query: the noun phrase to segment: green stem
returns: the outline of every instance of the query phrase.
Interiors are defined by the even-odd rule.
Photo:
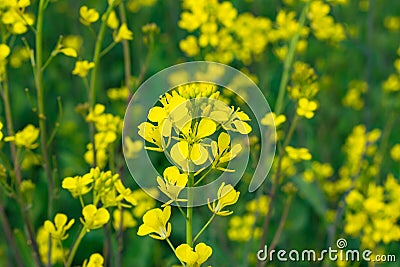
[[[194,244],[196,241],[200,236],[206,229],[210,224],[212,222],[216,215],[214,212],[213,214],[210,218],[198,233],[194,238],[193,241]]]
[[[89,95],[89,110],[93,110],[96,100],[96,93],[98,80],[99,64],[100,64],[102,44],[107,26],[107,21],[114,7],[116,0],[110,5],[109,5],[103,17],[98,35],[97,36],[95,46],[93,59],[94,65],[91,75]],[[91,141],[93,145],[93,165],[96,166],[96,149],[94,140],[95,130],[93,124],[94,123],[90,123],[90,133]]]
[[[210,167],[206,172],[205,174],[201,176],[202,177],[198,179],[194,184],[194,186],[198,185],[212,170],[214,168]]]
[[[78,237],[74,243],[65,265],[65,267],[70,267],[74,258],[78,248],[82,240],[86,233],[87,232],[86,227],[83,227],[80,232],[78,236]]]
[[[124,67],[125,75],[124,73],[125,79],[125,86],[128,88],[130,96],[131,96],[132,92],[131,80],[132,72],[130,51],[129,42],[128,40],[123,40],[122,43],[123,49]],[[125,2],[121,1],[119,7],[119,11],[120,15],[121,23],[126,23],[127,25],[127,20],[124,3]],[[129,101],[131,97],[127,100]]]
[[[166,241],[176,256],[176,251],[173,245],[169,239],[170,238],[166,238]],[[183,266],[187,266],[180,260],[179,260],[182,265]]]
[[[45,0],[40,0],[39,5],[37,22],[36,33],[36,46],[35,71],[34,70],[35,77],[36,89],[37,93],[38,111],[40,134],[40,140],[41,150],[43,158],[43,167],[44,167],[47,179],[48,195],[48,218],[52,217],[53,204],[54,200],[53,194],[54,189],[52,173],[49,155],[47,147],[47,132],[45,112],[44,105],[44,97],[43,74],[42,68],[43,60],[43,19],[45,8]]]
[[[274,111],[277,115],[281,113],[283,108],[283,104],[285,95],[286,88],[289,80],[289,75],[291,67],[293,63],[297,44],[299,40],[302,27],[304,26],[308,9],[309,4],[307,3],[303,9],[299,20],[299,29],[291,40],[289,48],[288,54],[285,59],[283,73],[280,84],[279,89],[277,100]]]
[[[187,216],[183,210],[180,206],[178,202],[176,202],[177,207],[185,219],[186,220],[187,220]]]
[[[114,41],[115,42],[113,42],[107,47],[102,51],[101,50],[100,57],[100,58],[107,54],[113,47],[114,49],[114,46],[118,43]]]
[[[186,243],[190,246],[192,247],[193,239],[193,234],[192,230],[193,224],[192,226],[193,220],[193,206],[192,208],[193,202],[193,192],[194,178],[194,174],[191,170],[191,168],[189,169],[188,186],[188,198],[187,211],[186,230]]]

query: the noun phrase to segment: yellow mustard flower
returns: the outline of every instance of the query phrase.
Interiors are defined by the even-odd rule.
[[[133,141],[132,140],[130,137],[126,136],[124,140],[124,153],[126,158],[129,159],[135,158],[137,157],[139,152],[143,149],[143,143],[141,140],[137,140]]]
[[[44,227],[40,227],[37,232],[36,239],[38,246],[40,257],[43,263],[47,265],[55,265],[56,263],[60,263],[64,261],[65,259],[65,255],[66,251],[62,248],[61,243],[62,242],[52,242],[50,248],[49,246],[49,242],[50,234]],[[50,256],[50,263],[49,260],[49,254]]]
[[[75,198],[86,194],[91,190],[92,186],[88,186],[93,182],[93,176],[89,173],[82,176],[68,177],[64,178],[63,182],[62,183],[62,188],[67,189],[72,195]]]
[[[261,123],[263,125],[268,126],[270,127],[275,125],[276,129],[277,128],[285,122],[286,122],[286,116],[283,114],[281,114],[277,116],[276,115],[274,112],[269,112],[262,118]]]
[[[73,69],[72,74],[77,75],[83,78],[87,76],[90,69],[94,68],[95,65],[94,62],[90,62],[86,60],[82,61],[78,61],[76,62],[74,70]]]
[[[131,189],[125,187],[122,182],[121,179],[117,179],[114,184],[115,188],[120,195],[119,196],[126,200],[128,202],[132,205],[137,205],[137,201],[134,196],[131,190]]]
[[[79,51],[83,43],[83,40],[81,36],[77,35],[67,35],[62,39],[62,43],[63,47],[67,47],[72,48],[76,51]]]
[[[391,158],[395,161],[400,161],[400,144],[396,144],[391,148],[390,153]]]
[[[183,244],[179,245],[176,249],[176,255],[179,260],[185,263],[190,267],[200,267],[212,254],[212,248],[204,243],[200,243],[195,246],[194,252],[193,249],[187,244]]]
[[[88,232],[91,230],[96,229],[101,227],[109,221],[110,217],[110,215],[106,208],[101,208],[97,209],[96,205],[90,204],[86,206],[82,209],[83,219],[81,217],[80,219],[82,223]]]
[[[199,47],[197,43],[197,38],[191,34],[184,39],[179,42],[179,46],[180,48],[187,56],[192,57],[198,55],[200,51]]]
[[[83,5],[85,6],[81,6],[79,11],[80,17],[80,22],[85,25],[88,26],[95,22],[99,19],[99,13],[94,9],[89,9],[87,6]]]
[[[104,265],[104,259],[102,255],[98,253],[95,253],[91,255],[88,261],[87,262],[86,258],[83,264],[83,267],[103,267]]]
[[[317,108],[317,102],[315,101],[309,100],[305,98],[301,98],[298,102],[298,106],[296,110],[296,113],[300,116],[310,119],[314,116],[314,112]]]
[[[29,124],[23,130],[19,131],[13,136],[9,136],[4,138],[4,141],[9,142],[14,142],[17,147],[23,147],[31,150],[36,148],[40,145],[35,141],[38,139],[39,135],[39,129],[35,128],[33,125]]]
[[[130,93],[128,88],[125,86],[123,86],[119,88],[111,88],[107,90],[107,96],[112,100],[127,100],[129,96]]]
[[[210,114],[210,118],[220,123],[223,129],[227,131],[231,131],[238,132],[242,134],[248,134],[252,131],[252,127],[246,122],[251,120],[248,115],[243,111],[242,111],[238,107],[235,111],[234,107],[229,108],[228,106],[221,104],[217,102],[214,107],[214,109]]]
[[[115,34],[114,41],[116,42],[120,42],[124,40],[133,40],[133,35],[132,31],[129,30],[126,24],[127,23],[123,23],[120,27],[116,35]]]
[[[214,158],[213,167],[222,171],[231,171],[227,169],[220,166],[220,164],[228,162],[234,158],[239,154],[242,149],[242,147],[240,144],[236,144],[231,147],[231,139],[228,133],[222,132],[218,137],[218,142],[214,141],[211,142],[211,146],[212,154]]]
[[[155,106],[149,110],[148,119],[152,122],[157,122],[159,128],[163,136],[166,137],[170,136],[174,124],[178,124],[178,126],[182,126],[180,122],[187,123],[187,118],[188,110],[185,105],[186,99],[181,96],[175,91],[171,93],[167,93],[163,96],[159,100],[163,106]]]
[[[296,148],[289,146],[288,146],[284,148],[289,157],[290,158],[295,161],[310,160],[312,157],[307,148]]]
[[[161,134],[158,126],[155,126],[148,122],[142,122],[138,127],[139,131],[138,132],[138,134],[146,141],[155,145],[157,146],[155,147],[151,147],[145,146],[146,149],[154,151],[161,152],[163,151],[163,147],[161,141]]]
[[[115,11],[112,11],[109,16],[108,20],[107,21],[107,26],[114,30],[116,30],[117,29],[119,25],[119,21]]]
[[[137,234],[140,236],[148,235],[155,239],[164,240],[170,236],[171,232],[171,223],[167,221],[169,221],[171,213],[171,206],[167,206],[162,210],[158,208],[149,210],[144,214],[143,219],[143,224],[139,228]]]
[[[383,82],[382,87],[385,92],[395,92],[400,90],[400,76],[396,74],[392,73],[394,74],[390,74],[388,78]]]
[[[217,215],[222,216],[227,216],[233,213],[233,211],[222,211],[223,208],[234,204],[238,201],[240,193],[240,192],[236,191],[233,186],[229,184],[225,185],[225,183],[222,183],[219,189],[217,194],[218,198],[211,204],[209,198],[208,201],[208,206],[211,211]]]
[[[67,48],[63,48],[58,51],[66,56],[71,57],[77,58],[75,57],[77,57],[77,53],[75,49],[70,47],[65,47]]]
[[[58,240],[64,240],[68,238],[68,234],[66,232],[71,228],[75,221],[76,220],[72,219],[68,222],[68,219],[66,215],[62,213],[57,213],[54,219],[54,224],[52,221],[48,220],[45,221],[44,226],[45,230],[49,232],[52,238]]]
[[[191,120],[181,129],[181,133],[182,137],[179,142],[173,145],[171,149],[171,156],[174,161],[178,164],[183,167],[187,166],[187,161],[189,160],[195,164],[198,165],[205,163],[208,158],[209,154],[203,143],[201,142],[204,138],[209,136],[213,134],[216,130],[217,126],[215,122],[210,119],[206,118],[202,118],[199,122],[195,124],[194,129],[191,128]]]
[[[137,224],[136,220],[133,218],[132,213],[126,210],[121,211],[120,209],[117,209],[113,211],[113,226],[116,231],[121,230],[126,230],[124,229],[135,227]]]
[[[10,49],[8,45],[4,44],[0,44],[0,61],[5,59],[9,56],[10,52]]]
[[[138,204],[134,207],[132,211],[133,215],[137,218],[139,218],[143,217],[144,213],[151,209],[155,207],[156,203],[155,199],[146,193],[146,192],[139,188],[132,193],[133,197],[137,200]],[[156,189],[150,191],[152,196],[158,195]]]
[[[179,199],[178,197],[181,190],[186,186],[188,179],[188,178],[187,174],[181,174],[179,170],[176,166],[170,166],[172,167],[168,167],[164,170],[163,175],[164,179],[160,178],[162,177],[157,177],[158,189],[171,199],[162,206],[164,206],[168,205],[175,201],[187,201],[184,199]]]

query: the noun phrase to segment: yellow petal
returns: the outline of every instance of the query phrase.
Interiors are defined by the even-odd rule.
[[[200,243],[196,245],[195,250],[198,256],[197,263],[197,264],[201,265],[203,263],[211,256],[212,252],[212,248],[204,243]]]
[[[153,122],[157,122],[159,123],[167,117],[167,113],[164,108],[157,106],[152,108],[151,108],[148,115],[148,119]]]
[[[193,162],[194,164],[199,165],[205,163],[208,157],[208,153],[207,149],[204,148],[203,145],[195,143],[192,147],[190,158]]]
[[[176,255],[181,261],[186,263],[191,266],[192,265],[194,265],[198,259],[198,257],[197,253],[193,252],[192,248],[187,244],[180,244],[176,249]]]
[[[216,130],[216,123],[210,119],[204,118],[202,118],[197,128],[196,138],[201,139],[208,136],[212,135]]]

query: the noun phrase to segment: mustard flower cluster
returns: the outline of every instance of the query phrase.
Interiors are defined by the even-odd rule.
[[[35,20],[34,15],[24,11],[31,5],[31,0],[2,0],[0,3],[0,21],[2,25],[4,25],[6,30],[8,34],[19,35],[23,34],[27,32],[29,27],[33,25]]]
[[[106,166],[109,159],[110,153],[113,154],[113,145],[116,141],[122,130],[122,120],[119,116],[113,115],[109,113],[105,113],[105,106],[101,104],[96,104],[93,109],[89,111],[88,115],[86,117],[86,121],[94,123],[97,132],[94,136],[94,146],[92,142],[87,145],[87,151],[84,156],[85,160],[88,164],[93,165],[94,163],[94,147],[96,151],[95,153],[96,157],[96,166],[102,169]]]
[[[62,187],[70,192],[73,197],[81,199],[82,205],[84,207],[82,197],[92,191],[92,203],[97,206],[100,202],[105,207],[131,207],[131,205],[136,205],[136,200],[133,196],[133,192],[124,186],[118,174],[112,174],[111,171],[100,171],[99,167],[90,169],[90,172],[82,176],[69,177],[63,178]]]
[[[157,152],[163,152],[174,161],[174,165],[164,169],[163,175],[156,177],[159,191],[169,199],[162,207],[149,210],[143,215],[143,224],[139,226],[138,235],[143,236],[148,235],[154,239],[165,240],[173,250],[178,260],[185,266],[198,267],[205,263],[212,253],[212,248],[203,243],[195,242],[216,216],[228,216],[234,212],[226,208],[238,202],[240,193],[230,184],[221,183],[215,199],[208,199],[208,208],[212,213],[211,217],[195,237],[192,236],[192,207],[187,207],[187,216],[180,207],[179,202],[192,202],[190,193],[185,200],[178,195],[187,186],[196,186],[208,175],[211,170],[228,171],[236,171],[226,169],[226,164],[238,155],[241,150],[241,144],[232,144],[230,136],[226,131],[232,131],[242,134],[248,134],[252,129],[248,122],[250,118],[247,114],[238,108],[228,106],[221,100],[221,92],[216,85],[201,83],[193,83],[180,86],[160,97],[159,103],[148,111],[148,121],[141,123],[138,127],[138,134],[147,142],[146,149]],[[169,239],[173,229],[170,221],[171,213],[171,204],[176,204],[181,213],[186,218],[187,242],[179,245],[175,248]],[[195,170],[196,165],[201,169]],[[215,136],[215,140],[211,139]]]
[[[361,96],[367,92],[367,83],[363,81],[353,80],[354,81],[350,81],[348,89],[345,96],[344,96],[342,100],[342,104],[347,107],[353,108],[355,110],[361,110],[364,106],[364,101]]]
[[[392,242],[398,242],[400,239],[400,224],[398,223],[400,218],[400,202],[398,196],[400,193],[400,185],[397,179],[390,173],[382,187],[373,182],[369,183],[367,187],[359,187],[351,190],[346,198],[346,202],[347,206],[345,216],[345,226],[344,231],[351,236],[356,237],[361,236],[361,246],[373,250],[377,248],[381,243],[388,244]]]
[[[355,126],[344,144],[343,149],[345,156],[345,160],[339,170],[339,179],[334,180],[328,179],[319,179],[322,181],[322,188],[331,200],[335,201],[344,193],[354,187],[358,188],[359,187],[373,179],[379,171],[381,160],[381,156],[377,150],[377,142],[381,135],[381,130],[375,129],[368,132],[363,124]],[[325,174],[331,174],[330,168],[326,167]]]
[[[180,41],[180,48],[187,56],[194,57],[200,54],[202,50],[210,50],[203,55],[206,60],[216,61],[227,64],[231,62],[235,59],[241,61],[245,64],[249,64],[252,60],[263,52],[269,41],[267,35],[272,26],[271,22],[268,18],[256,17],[249,13],[238,14],[238,12],[229,1],[218,2],[217,0],[198,1],[190,0],[184,0],[182,4],[184,10],[181,14],[181,18],[178,25],[182,29],[187,30],[190,34],[185,39]]]
[[[330,6],[322,1],[318,0],[316,1],[312,1],[307,16],[310,20],[310,26],[315,37],[320,40],[325,41],[334,42],[332,43],[337,43],[346,39],[345,28],[339,23],[335,23],[334,18],[329,15],[330,11]]]
[[[45,264],[49,264],[53,265],[58,262],[64,262],[67,251],[62,245],[62,241],[67,239],[69,235],[67,234],[68,230],[72,227],[75,221],[74,219],[67,220],[69,219],[65,214],[61,213],[57,213],[54,218],[54,222],[49,220],[45,221],[43,226],[39,228],[37,235],[37,242],[39,249],[40,256],[42,260]],[[49,254],[50,256],[50,263],[49,260]]]
[[[257,218],[261,218],[267,214],[270,201],[268,196],[263,195],[246,203],[246,212],[241,216],[236,215],[231,218],[229,222],[228,235],[229,239],[233,241],[240,242],[246,242],[253,238],[253,239],[257,240],[261,237],[262,230],[257,223]]]
[[[293,66],[293,71],[291,79],[292,83],[288,88],[289,95],[295,100],[297,101],[297,107],[296,111],[297,115],[305,118],[310,119],[314,117],[315,112],[318,107],[317,101],[313,99],[319,91],[319,85],[317,80],[317,76],[313,68],[306,63],[297,61]]]
[[[217,130],[218,123],[225,131],[233,131],[242,134],[248,134],[251,130],[251,126],[247,123],[250,119],[249,116],[238,108],[229,107],[220,101],[211,101],[219,99],[219,93],[214,85],[200,84],[183,85],[160,98],[160,106],[156,106],[150,109],[148,116],[149,122],[144,122],[139,125],[139,135],[153,146],[146,146],[147,149],[159,152],[167,151],[176,164],[186,170],[188,169],[191,163],[200,166],[209,161],[216,170],[233,158],[240,152],[241,148],[240,144],[229,146],[230,141],[229,136],[223,133],[219,135],[218,142],[206,143],[204,139],[214,134]],[[193,101],[187,99],[194,94],[199,100]],[[203,105],[199,105],[199,101],[203,101]],[[199,109],[195,108],[198,106],[202,107]]]

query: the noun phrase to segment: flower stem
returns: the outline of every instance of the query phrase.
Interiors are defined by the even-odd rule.
[[[289,79],[289,75],[291,67],[293,63],[297,44],[299,40],[301,30],[305,23],[307,13],[309,4],[307,3],[303,9],[299,20],[299,29],[293,37],[290,42],[290,44],[288,54],[285,59],[283,73],[280,84],[279,89],[277,100],[274,112],[278,115],[282,112],[285,93],[286,89]]]
[[[192,208],[193,202],[193,192],[194,178],[194,174],[191,170],[191,167],[189,170],[188,185],[188,198],[187,211],[186,230],[186,243],[190,246],[192,246],[193,240],[192,242],[193,234],[192,230],[193,224],[192,226],[193,220],[193,206]]]
[[[165,239],[168,244],[176,256],[176,251],[173,245],[169,239],[170,238],[167,238]],[[180,260],[179,260],[182,265],[183,266],[187,266]]]
[[[101,53],[102,45],[107,25],[107,21],[114,7],[116,1],[113,1],[113,3],[109,5],[103,17],[98,35],[97,36],[95,46],[93,59],[94,65],[91,75],[89,95],[89,110],[93,110],[96,100],[96,94],[98,79],[99,66],[101,57]],[[93,165],[96,166],[96,149],[95,145],[94,138],[95,131],[93,123],[90,123],[90,131],[91,141],[93,145]]]
[[[86,232],[86,227],[83,227],[80,232],[75,242],[74,243],[65,265],[65,267],[70,267],[74,258],[78,248],[81,242],[87,231]]]
[[[196,241],[200,236],[206,229],[210,224],[212,222],[216,215],[214,212],[213,214],[210,218],[198,233],[194,238],[193,241],[194,244]]]
[[[43,29],[43,20],[45,8],[45,0],[40,0],[39,3],[37,23],[36,30],[36,53],[34,71],[35,80],[37,95],[38,116],[39,120],[41,153],[43,157],[43,167],[44,167],[47,179],[48,195],[48,209],[47,214],[49,218],[52,217],[52,213],[54,198],[54,188],[53,181],[52,172],[50,164],[49,152],[47,146],[47,132],[45,112],[44,105],[44,96],[43,73]]]

